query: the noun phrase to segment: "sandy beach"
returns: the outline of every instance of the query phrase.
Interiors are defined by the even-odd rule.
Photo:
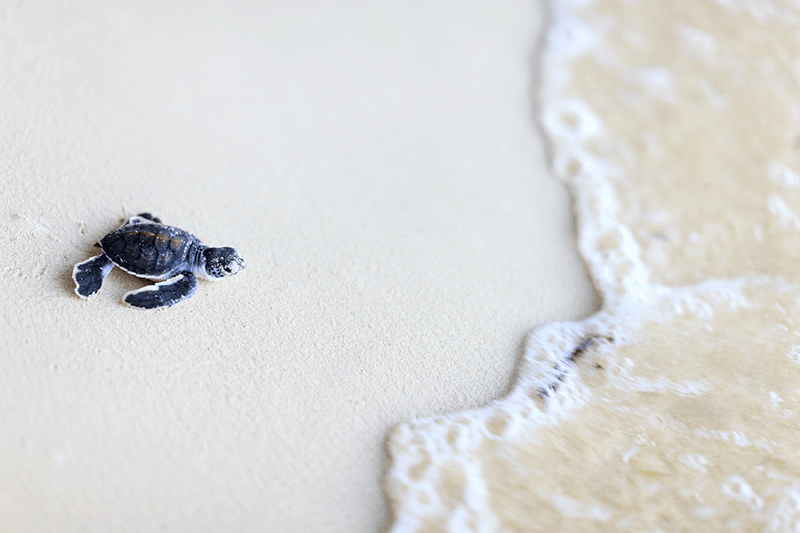
[[[387,434],[402,421],[479,406],[508,393],[528,333],[539,324],[585,318],[600,305],[576,249],[571,201],[565,185],[551,176],[536,119],[537,55],[544,15],[538,2],[142,3],[83,2],[0,4],[0,218],[2,222],[0,284],[0,531],[378,531],[391,521],[382,486]],[[92,245],[132,214],[148,211],[211,245],[236,247],[249,264],[241,274],[216,283],[201,282],[196,297],[171,309],[142,312],[124,305],[121,295],[148,283],[115,268],[96,297],[83,301],[73,292],[72,267],[96,253]]]
[[[417,419],[397,425],[387,441],[391,463],[386,480],[396,517],[392,531],[596,532],[693,531],[734,533],[800,531],[800,270],[800,40],[800,4],[786,1],[699,1],[560,0],[552,3],[552,16],[542,54],[538,115],[551,149],[553,174],[570,185],[574,200],[579,250],[604,305],[587,319],[542,325],[529,336],[509,394],[480,408]]]

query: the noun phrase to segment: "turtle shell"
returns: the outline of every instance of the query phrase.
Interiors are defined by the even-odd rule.
[[[187,255],[191,246],[199,241],[192,235],[181,229],[160,224],[141,223],[123,226],[105,236],[100,243],[103,250],[112,262],[128,272],[143,277],[155,279],[165,279],[187,268]]]

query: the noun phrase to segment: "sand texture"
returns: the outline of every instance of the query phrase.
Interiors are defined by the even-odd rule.
[[[800,6],[795,2],[564,0],[553,3],[553,20],[544,52],[540,118],[552,146],[554,172],[570,184],[576,200],[580,252],[603,299],[602,311],[583,321],[549,324],[532,333],[511,394],[483,408],[401,424],[389,442],[393,461],[387,484],[398,516],[394,531],[503,531],[642,532],[646,531],[787,532],[800,530],[800,269],[800,41]]]
[[[381,486],[386,433],[402,420],[477,407],[506,394],[527,333],[540,323],[584,318],[599,305],[575,246],[570,200],[566,186],[549,175],[534,113],[535,62],[542,15],[532,2],[325,2],[0,2],[0,252],[0,531],[303,531],[336,532],[377,531],[390,520]],[[210,245],[236,247],[249,264],[244,272],[214,284],[202,282],[195,298],[172,309],[146,312],[124,306],[121,295],[148,283],[115,269],[95,298],[84,302],[73,293],[72,266],[96,253],[93,244],[129,216],[145,210],[191,232]]]

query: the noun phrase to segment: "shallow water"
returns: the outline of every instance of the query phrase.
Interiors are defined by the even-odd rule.
[[[800,433],[797,428],[800,398],[800,294],[797,265],[800,246],[800,2],[565,0],[553,3],[553,17],[542,64],[541,123],[551,145],[553,173],[570,184],[575,200],[579,249],[605,305],[585,322],[548,324],[531,333],[512,393],[482,409],[415,421],[399,426],[389,438],[390,467],[386,484],[395,515],[394,531],[752,531],[796,531],[800,526]]]

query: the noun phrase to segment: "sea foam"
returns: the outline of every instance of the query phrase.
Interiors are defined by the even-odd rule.
[[[531,332],[513,389],[507,397],[476,410],[411,421],[396,428],[387,441],[391,462],[385,486],[395,515],[394,531],[766,531],[800,531],[800,279],[800,194],[797,176],[800,171],[800,41],[797,36],[800,6],[787,2],[654,2],[564,0],[555,4],[542,64],[539,119],[550,144],[552,172],[570,186],[575,200],[578,248],[604,304],[600,312],[583,321],[547,324]]]

